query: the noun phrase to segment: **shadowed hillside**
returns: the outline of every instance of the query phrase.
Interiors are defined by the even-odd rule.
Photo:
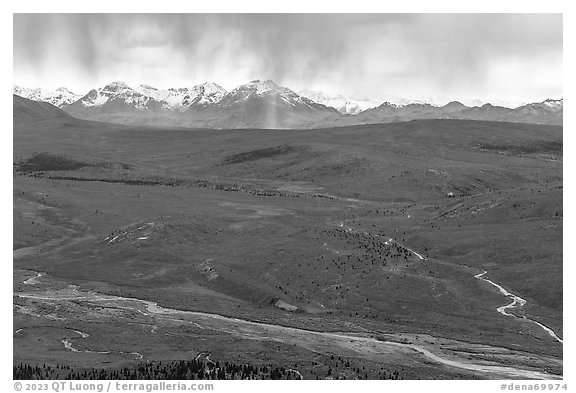
[[[65,119],[71,116],[60,109],[48,103],[44,102],[34,101],[21,97],[17,95],[13,95],[13,120],[15,124],[28,122],[32,122],[56,118]]]

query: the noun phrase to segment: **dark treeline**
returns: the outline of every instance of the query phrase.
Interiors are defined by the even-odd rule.
[[[228,362],[221,363],[208,360],[189,360],[187,361],[176,361],[165,364],[161,362],[140,363],[135,368],[105,369],[93,369],[78,371],[66,366],[51,367],[46,365],[34,366],[22,363],[13,367],[13,379],[17,380],[46,379],[87,380],[188,380],[199,379],[203,380],[214,379],[219,380],[242,379],[299,379],[298,375],[281,367],[263,366],[258,367],[250,364],[236,364]]]
[[[13,380],[47,380],[51,379],[74,380],[279,380],[302,379],[302,375],[296,370],[270,365],[235,364],[237,363],[213,361],[205,359],[174,361],[169,363],[155,362],[141,363],[132,368],[125,367],[118,369],[96,369],[76,370],[68,366],[58,366],[54,367],[47,365],[38,366],[21,363],[13,367]],[[401,379],[397,370],[380,375],[378,379]],[[334,379],[338,378],[330,367],[325,378]],[[359,374],[357,379],[368,379],[368,375]],[[319,375],[315,379],[321,379]]]

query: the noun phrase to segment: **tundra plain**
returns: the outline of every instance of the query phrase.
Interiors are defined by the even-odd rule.
[[[13,226],[14,364],[69,366],[78,369],[117,369],[147,362],[166,362],[207,356],[215,361],[279,366],[302,378],[382,378],[395,372],[403,379],[557,379],[562,377],[562,241],[563,219],[562,126],[458,120],[429,120],[308,130],[226,130],[136,127],[57,117],[14,119]]]

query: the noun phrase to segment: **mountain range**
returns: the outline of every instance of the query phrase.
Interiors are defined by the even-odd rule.
[[[14,85],[13,94],[35,101],[47,102],[57,107],[61,108],[64,106],[71,104],[81,98],[81,95],[73,93],[65,87],[61,87],[55,90],[47,90],[39,88],[26,88]]]
[[[514,108],[509,108],[488,104],[470,107],[456,101],[440,106],[424,103],[398,104],[387,102],[378,105],[367,100],[354,100],[340,95],[330,96],[318,91],[304,90],[297,93],[270,80],[254,80],[228,91],[212,81],[186,88],[172,88],[164,90],[146,85],[131,87],[123,82],[112,82],[102,87],[90,90],[86,95],[76,94],[63,87],[51,91],[38,88],[30,89],[14,85],[14,94],[35,101],[46,102],[77,118],[124,124],[191,127],[196,128],[315,128],[348,125],[385,123],[423,119],[462,119],[561,125],[563,120],[563,99],[551,99]]]

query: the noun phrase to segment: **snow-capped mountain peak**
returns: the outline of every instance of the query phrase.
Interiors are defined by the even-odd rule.
[[[22,97],[37,101],[47,102],[60,108],[64,106],[72,103],[79,99],[81,96],[72,92],[68,89],[64,87],[61,87],[55,90],[47,90],[39,88],[25,88],[14,84],[13,89],[13,93]]]
[[[194,86],[191,90],[197,94],[194,102],[200,105],[204,105],[213,104],[218,102],[228,93],[224,88],[217,84],[212,82],[204,82],[204,83]]]
[[[121,81],[114,81],[109,83],[103,88],[106,89],[111,90],[126,89],[130,89],[130,87],[125,82]]]
[[[280,86],[271,80],[261,81],[257,79],[251,81],[236,88],[231,91],[231,94],[240,96],[245,99],[252,95],[262,96],[266,94],[277,93],[282,94],[288,93],[288,95],[295,94],[295,93],[288,89]]]
[[[193,105],[197,105],[204,106],[218,103],[228,92],[218,84],[211,82],[204,82],[204,83],[188,88],[171,88],[167,90],[159,90],[156,94],[157,100],[163,101],[163,107],[165,108],[177,110],[183,110]]]
[[[401,104],[392,103],[388,101],[385,101],[376,108],[396,108],[394,109],[400,108],[404,106],[406,106]]]
[[[551,109],[558,110],[563,109],[563,98],[559,98],[561,99],[546,99],[546,100],[541,103]]]
[[[280,86],[271,80],[261,81],[256,79],[235,88],[228,94],[224,103],[227,105],[247,100],[252,98],[263,99],[274,96],[278,97],[283,101],[293,106],[301,104],[308,106],[312,102],[309,100],[300,96],[293,91],[285,87]]]
[[[169,90],[162,90],[148,85],[142,84],[138,86],[134,89],[134,90],[141,94],[145,96],[150,97],[157,101],[162,101],[166,99],[169,95]]]
[[[558,99],[547,99],[541,102],[537,102],[524,105],[515,109],[525,112],[523,113],[534,113],[556,115],[561,115],[563,112],[563,99],[562,98]]]
[[[256,94],[261,95],[270,92],[274,92],[283,93],[290,90],[285,88],[281,87],[271,80],[262,81],[258,80],[255,80],[248,83],[248,85],[255,88]]]
[[[264,105],[269,113],[275,113],[269,108],[281,108],[300,111],[309,115],[315,112],[327,115],[332,113],[332,108],[328,108],[296,93],[290,89],[279,85],[271,80],[263,80],[255,79],[237,87],[228,93],[219,103],[220,108],[230,108],[247,105],[253,105],[257,106]]]
[[[128,105],[140,110],[144,110],[149,108],[149,102],[155,99],[143,93],[137,89],[133,89],[124,82],[118,81],[108,83],[108,84],[101,88],[91,90],[90,92],[80,99],[80,103],[85,107],[98,107],[110,102],[111,103]]]

